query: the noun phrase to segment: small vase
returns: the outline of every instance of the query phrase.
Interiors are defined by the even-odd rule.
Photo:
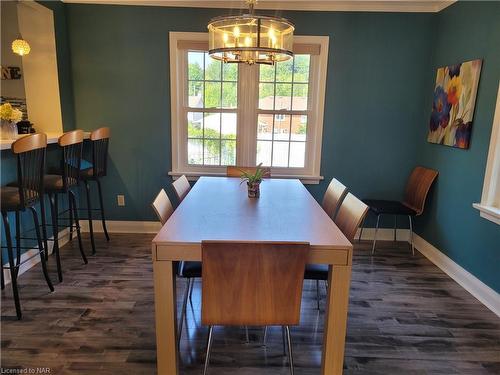
[[[247,183],[248,189],[248,197],[251,198],[259,198],[260,194],[260,182],[255,182],[257,183]]]
[[[1,139],[4,140],[16,139],[17,137],[17,127],[15,123],[11,121],[3,120],[1,120]]]

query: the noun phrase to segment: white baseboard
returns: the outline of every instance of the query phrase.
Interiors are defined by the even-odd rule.
[[[21,254],[21,261],[22,265],[19,267],[19,271],[18,275],[22,274],[30,269],[40,262],[40,256],[35,256],[39,251],[38,247],[27,250]],[[59,246],[61,247],[65,245],[69,240],[69,228],[66,228],[59,232]],[[10,274],[10,270],[6,269],[3,269],[4,275],[5,285],[9,284],[11,280]],[[52,236],[48,242],[48,250],[49,254],[53,254],[53,248],[54,244]],[[8,261],[4,265],[4,267],[8,267]]]
[[[106,226],[109,233],[141,233],[156,234],[162,227],[160,222],[156,221],[112,221],[106,220]],[[102,222],[99,220],[93,220],[92,224],[94,232],[102,233],[103,231]],[[80,222],[81,230],[84,232],[89,232],[88,220],[81,220]]]
[[[494,313],[500,317],[500,294],[485,284],[473,275],[460,266],[438,249],[418,235],[414,233],[414,245],[417,250]],[[161,223],[154,221],[106,221],[108,232],[113,233],[157,233],[161,228]],[[380,228],[377,234],[377,239],[384,241],[392,241],[394,238],[394,229]],[[410,241],[410,231],[407,229],[397,229],[397,241]],[[39,256],[34,258],[22,265],[19,271],[21,275],[40,261]],[[365,228],[363,231],[362,240],[373,240],[375,231],[375,228]],[[68,228],[60,232],[60,246],[62,247],[68,240]],[[93,220],[93,228],[95,232],[103,232],[102,225],[100,220]],[[35,254],[37,250],[33,249],[23,253],[21,259],[26,259]],[[80,221],[82,232],[88,232],[88,221],[82,220]],[[6,270],[4,271],[6,283],[10,280],[10,273]],[[49,242],[49,253],[52,253],[53,242]],[[355,238],[359,238],[359,229]]]

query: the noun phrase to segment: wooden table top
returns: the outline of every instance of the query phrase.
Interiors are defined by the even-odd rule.
[[[352,245],[298,179],[267,179],[261,183],[261,198],[248,198],[246,183],[240,184],[240,178],[214,177],[201,177],[154,239],[153,244],[160,245],[201,244],[201,240],[266,241],[280,241],[309,242],[312,248],[352,250]]]

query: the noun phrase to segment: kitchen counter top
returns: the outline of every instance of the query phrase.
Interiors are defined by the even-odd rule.
[[[6,150],[11,149],[11,146],[14,141],[26,135],[24,134],[20,134],[17,139],[4,139],[0,140],[0,150]],[[63,133],[46,133],[47,135],[47,144],[53,144],[57,143],[59,138]],[[84,139],[89,139],[90,135],[90,132],[84,132]]]

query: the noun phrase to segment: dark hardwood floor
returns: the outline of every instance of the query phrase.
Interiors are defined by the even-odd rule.
[[[55,293],[50,293],[43,279],[39,265],[19,277],[20,293],[24,317],[22,321],[16,321],[10,285],[2,292],[1,323],[1,364],[3,368],[50,368],[51,374],[155,374],[156,370],[153,288],[150,252],[152,236],[113,234],[108,244],[99,233],[97,241],[98,255],[90,258],[87,266],[82,264],[75,241],[62,249],[64,282],[55,284]],[[451,279],[418,253],[413,258],[406,245],[380,242],[379,250],[374,257],[369,256],[369,243],[356,244],[351,290],[344,374],[500,374],[500,320]],[[281,332],[279,326],[270,329],[266,348],[262,344],[263,329],[250,329],[250,343],[245,343],[244,328],[216,328],[211,363],[211,374],[249,374],[253,375],[288,374],[287,362],[282,355]],[[292,329],[297,374],[319,374],[324,313],[323,300],[320,313],[316,309],[315,284],[305,283],[301,325]],[[196,282],[192,305],[188,305],[187,326],[181,341],[181,374],[201,374],[208,329],[200,325],[200,282]],[[55,269],[55,260],[52,256],[49,263],[53,282],[57,280]],[[178,282],[179,307],[185,284]],[[86,250],[91,248],[86,240]]]

